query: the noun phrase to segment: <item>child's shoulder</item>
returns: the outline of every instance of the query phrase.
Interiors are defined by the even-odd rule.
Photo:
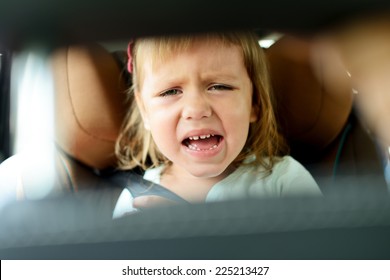
[[[299,162],[291,156],[287,155],[283,156],[274,157],[272,169],[272,173],[277,172],[281,172],[285,173],[285,172],[301,170],[306,170],[304,166]],[[255,169],[258,171],[262,171],[260,170],[265,169],[263,165],[259,165],[255,163],[256,161],[254,156],[249,158],[244,162],[249,164],[252,167],[248,167],[251,169]],[[263,159],[267,165],[270,164],[270,158],[267,157]]]
[[[241,172],[248,172],[254,174],[259,174],[256,176],[260,176],[265,174],[264,178],[268,181],[277,181],[280,183],[286,184],[286,183],[297,180],[305,180],[314,181],[313,177],[307,169],[298,161],[291,156],[287,155],[283,156],[274,158],[274,163],[269,173],[263,165],[255,164],[250,164],[243,168]],[[270,163],[270,158],[265,158],[266,163]]]
[[[254,157],[253,161],[248,161],[237,169],[232,175],[222,181],[223,184],[231,186],[231,189],[239,189],[243,192],[255,197],[275,197],[297,195],[321,195],[321,192],[316,182],[309,172],[304,166],[291,156],[274,157],[274,165],[272,166],[272,170],[268,170],[264,165],[258,164]],[[270,159],[268,158],[264,158],[265,161],[269,163]]]
[[[275,169],[281,169],[285,171],[295,170],[302,170],[300,169],[306,170],[306,169],[301,163],[291,156],[287,155],[286,155],[282,157],[276,157],[274,168]]]
[[[283,186],[282,196],[289,195],[304,194],[317,195],[321,195],[321,192],[315,180],[307,169],[297,160],[290,156],[285,156],[278,158],[279,160],[275,164],[273,168],[271,176],[274,176],[281,186],[282,184]]]

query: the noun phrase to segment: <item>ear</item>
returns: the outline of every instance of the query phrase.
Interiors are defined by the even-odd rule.
[[[135,93],[134,91],[135,100],[137,104],[137,106],[140,112],[144,125],[144,126],[146,130],[150,130],[150,125],[148,115],[145,108],[140,92],[136,91]]]

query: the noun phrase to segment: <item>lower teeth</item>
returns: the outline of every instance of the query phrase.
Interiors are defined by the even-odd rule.
[[[192,150],[199,151],[203,151],[212,150],[218,147],[218,145],[214,145],[208,149],[201,149],[198,147],[194,145],[188,145],[188,148]]]

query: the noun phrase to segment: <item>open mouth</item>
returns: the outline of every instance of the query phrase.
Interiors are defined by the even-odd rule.
[[[207,135],[191,136],[187,138],[182,141],[182,144],[192,150],[197,151],[208,151],[216,149],[224,137],[220,135],[209,134],[205,134]]]

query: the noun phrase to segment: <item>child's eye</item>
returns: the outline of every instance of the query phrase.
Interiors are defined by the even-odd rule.
[[[163,92],[158,96],[162,97],[171,96],[176,95],[180,93],[180,90],[176,89],[171,89],[167,90]]]
[[[231,90],[232,88],[233,87],[221,84],[216,84],[211,86],[210,85],[209,90],[213,90],[211,91],[215,90],[219,91],[224,90]]]

